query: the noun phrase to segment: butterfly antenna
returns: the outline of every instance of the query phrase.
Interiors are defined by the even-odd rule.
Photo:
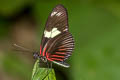
[[[11,45],[14,47],[16,51],[20,51],[27,52],[34,52],[29,49],[23,47],[16,44]]]

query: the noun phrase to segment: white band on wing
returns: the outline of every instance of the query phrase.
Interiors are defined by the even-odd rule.
[[[57,28],[54,28],[50,31],[45,30],[44,33],[45,36],[44,37],[50,38],[54,38],[56,36],[61,33],[58,29],[57,31]]]

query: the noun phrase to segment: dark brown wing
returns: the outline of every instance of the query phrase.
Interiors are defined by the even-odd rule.
[[[66,65],[68,68],[68,65],[64,62],[67,58],[68,60],[69,55],[70,57],[74,48],[74,40],[72,36],[69,32],[65,32],[61,34],[50,40],[49,44],[48,42],[48,46],[49,48],[47,50],[46,56],[48,60],[58,64],[65,67]]]
[[[68,16],[66,8],[65,9],[63,5],[57,5],[53,10],[49,16],[46,24],[46,28],[44,28],[48,31],[51,31],[54,27],[61,31],[61,32],[68,31]]]
[[[64,32],[68,32],[68,18],[66,9],[62,6],[64,5],[57,5],[52,11],[50,14],[46,23],[45,29],[42,37],[41,46],[41,54],[42,54],[44,50],[45,52],[45,48],[47,48],[47,44],[49,41],[51,39],[59,35]]]

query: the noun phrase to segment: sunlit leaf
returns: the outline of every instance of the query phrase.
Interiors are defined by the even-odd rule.
[[[54,69],[46,68],[41,68],[40,65],[39,60],[37,60],[34,66],[32,74],[32,79],[30,80],[56,80]]]

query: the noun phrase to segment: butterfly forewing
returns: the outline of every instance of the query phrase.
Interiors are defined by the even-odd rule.
[[[60,5],[57,5],[52,11],[50,14],[46,23],[44,32],[42,37],[41,46],[41,55],[45,49],[46,46],[47,48],[47,44],[51,38],[53,38],[58,35],[62,33],[63,32],[69,31],[68,30],[68,18],[66,8],[65,10],[64,6]]]
[[[57,5],[52,11],[49,16],[47,21],[45,30],[50,31],[55,28],[56,28],[61,32],[68,31],[68,17],[66,9],[65,10],[64,6],[60,5]]]

